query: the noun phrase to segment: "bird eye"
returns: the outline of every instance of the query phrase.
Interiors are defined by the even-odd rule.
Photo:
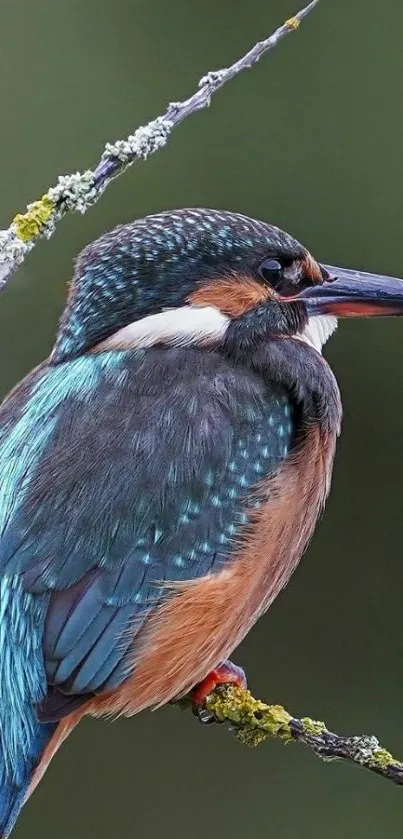
[[[282,273],[282,265],[278,260],[274,259],[267,259],[261,266],[260,270],[261,274],[265,280],[273,286],[281,279]]]

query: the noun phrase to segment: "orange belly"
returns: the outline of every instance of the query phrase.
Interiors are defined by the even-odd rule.
[[[320,511],[328,493],[335,447],[335,434],[321,432],[318,426],[313,426],[305,434],[299,449],[287,459],[277,475],[257,490],[261,505],[251,518],[234,550],[233,558],[222,571],[195,581],[172,585],[173,595],[152,616],[136,641],[135,659],[132,674],[120,688],[107,695],[98,697],[85,705],[85,712],[97,715],[134,714],[146,708],[162,705],[186,693],[232,652],[285,585],[299,561],[312,534]]]
[[[328,494],[335,447],[335,434],[325,434],[316,425],[307,431],[300,447],[284,464],[277,475],[257,490],[262,505],[252,516],[252,523],[247,526],[239,544],[235,546],[233,558],[224,570],[196,581],[175,584],[173,596],[155,612],[136,641],[134,667],[128,679],[115,691],[92,699],[61,721],[32,779],[28,795],[33,791],[60,745],[84,715],[133,715],[144,709],[160,706],[188,692],[222,661],[228,657],[284,586],[298,563],[314,529],[320,511]]]

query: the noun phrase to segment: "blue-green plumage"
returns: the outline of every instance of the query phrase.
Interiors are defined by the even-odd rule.
[[[197,350],[154,350],[90,355],[66,365],[46,368],[31,394],[9,446],[9,455],[22,464],[28,447],[31,459],[25,477],[25,488],[3,530],[1,566],[10,578],[20,574],[25,590],[49,601],[44,630],[45,664],[48,682],[76,695],[116,686],[128,670],[125,654],[130,638],[116,650],[115,640],[134,619],[139,632],[147,613],[162,598],[164,582],[198,577],[221,566],[231,552],[238,529],[248,521],[245,506],[247,491],[274,468],[287,453],[293,437],[292,406],[284,388],[266,384],[242,369],[235,373],[228,361],[217,354],[204,354]],[[46,701],[42,702],[42,715],[46,715]]]
[[[306,323],[305,305],[286,304],[264,282],[261,265],[268,255],[283,259],[286,267],[301,266],[308,252],[284,232],[243,216],[216,211],[193,210],[162,214],[117,229],[87,248],[78,261],[72,289],[51,357],[14,390],[0,408],[0,839],[11,830],[35,770],[59,720],[93,696],[120,688],[147,645],[147,623],[173,594],[169,584],[215,575],[235,561],[240,538],[247,533],[261,500],[253,490],[272,477],[299,442],[307,424],[321,423],[325,431],[338,426],[340,409],[334,379],[315,352],[289,338]],[[259,305],[218,320],[226,330],[205,343],[203,334],[192,336],[188,346],[175,339],[175,311],[170,319],[173,333],[166,345],[156,334],[147,346],[100,348],[95,345],[130,323],[166,309],[187,306],[189,294],[203,282],[230,276],[236,293],[246,274],[258,293]]]
[[[145,618],[164,596],[164,582],[198,577],[219,568],[229,555],[238,530],[246,522],[245,501],[246,491],[275,467],[287,453],[293,437],[292,406],[285,390],[279,386],[266,387],[257,377],[235,372],[223,357],[194,350],[157,350],[88,355],[58,366],[45,366],[34,374],[32,386],[23,385],[25,404],[21,405],[18,388],[2,408],[3,441],[0,450],[0,469],[2,473],[0,567],[2,590],[0,617],[0,727],[3,764],[0,788],[11,784],[10,802],[24,794],[33,767],[55,728],[44,720],[57,720],[93,692],[113,689],[127,677],[135,633],[140,633]]]

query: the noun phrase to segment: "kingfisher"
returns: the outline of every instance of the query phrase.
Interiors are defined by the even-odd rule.
[[[276,227],[231,211],[183,209],[152,215],[109,231],[85,248],[77,260],[67,302],[50,356],[13,389],[0,407],[0,838],[5,839],[59,746],[84,715],[128,716],[164,705],[190,693],[196,712],[217,683],[245,684],[244,672],[228,658],[286,584],[304,552],[329,491],[334,454],[342,413],[338,384],[321,351],[341,317],[403,314],[403,282],[398,279],[320,264],[303,245]]]

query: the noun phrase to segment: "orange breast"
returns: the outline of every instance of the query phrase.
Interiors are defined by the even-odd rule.
[[[187,692],[221,661],[229,656],[258,618],[269,606],[286,583],[299,561],[313,530],[319,513],[328,493],[335,446],[335,435],[322,433],[319,426],[312,426],[305,434],[298,450],[287,459],[276,477],[258,488],[261,505],[244,532],[241,542],[234,549],[234,556],[223,571],[194,581],[173,585],[174,595],[154,613],[143,632],[140,649],[136,646],[135,666],[131,676],[117,691],[92,700],[83,710],[96,715],[111,714],[134,714],[145,708],[161,705]]]
[[[84,714],[103,715],[134,714],[146,708],[161,705],[187,692],[233,651],[259,617],[269,606],[286,583],[297,564],[312,533],[319,513],[328,493],[335,446],[335,434],[325,434],[316,425],[307,431],[298,450],[286,460],[277,476],[258,490],[261,507],[244,533],[242,541],[235,549],[233,559],[221,573],[176,586],[174,596],[159,609],[150,620],[142,637],[141,649],[136,648],[135,667],[131,676],[118,690],[91,700],[60,722],[32,779],[28,795],[32,793],[58,748]]]

